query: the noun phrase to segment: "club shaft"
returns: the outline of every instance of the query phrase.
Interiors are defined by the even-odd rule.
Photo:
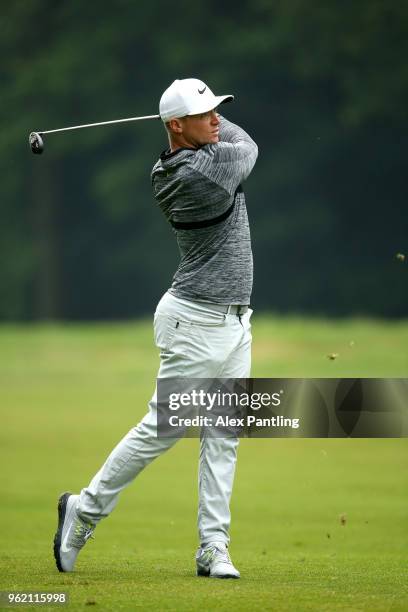
[[[41,135],[72,130],[80,129],[84,128],[101,126],[106,125],[120,123],[135,121],[153,119],[159,119],[161,115],[148,115],[150,116],[145,116],[128,118],[95,123],[86,124],[57,129],[46,131],[36,132]]]

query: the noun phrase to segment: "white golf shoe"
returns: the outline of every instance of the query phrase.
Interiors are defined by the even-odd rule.
[[[89,523],[84,522],[77,514],[76,509],[76,503],[79,496],[69,493],[65,493],[59,498],[58,507],[58,527],[54,539],[54,555],[57,567],[60,572],[69,572],[73,571],[76,559],[81,549],[93,533],[95,526]]]
[[[240,573],[234,566],[229,555],[227,545],[222,542],[212,542],[203,548],[199,548],[196,555],[197,572],[197,576],[205,576],[215,578],[224,578],[222,579],[232,578],[236,579],[240,578]]]

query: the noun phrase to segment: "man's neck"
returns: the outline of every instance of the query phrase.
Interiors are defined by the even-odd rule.
[[[171,152],[174,152],[182,148],[195,148],[193,145],[182,137],[178,138],[171,138],[169,139],[170,147]]]

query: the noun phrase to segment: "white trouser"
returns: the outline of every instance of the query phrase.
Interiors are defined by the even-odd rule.
[[[241,318],[232,314],[223,314],[206,305],[180,299],[166,293],[158,304],[154,318],[155,343],[160,350],[160,364],[158,378],[178,377],[195,378],[246,378],[250,376],[251,356],[251,341],[250,308]],[[178,438],[157,438],[157,391],[157,386],[149,405],[149,411],[139,424],[130,430],[112,452],[100,470],[94,477],[89,485],[81,491],[77,508],[81,517],[95,524],[110,513],[116,505],[120,492],[154,459],[173,445]],[[230,511],[229,507],[234,477],[238,442],[237,438],[226,439],[202,437],[200,442],[198,527],[201,546],[213,540],[229,543]]]

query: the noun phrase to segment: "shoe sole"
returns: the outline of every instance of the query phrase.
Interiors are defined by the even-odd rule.
[[[56,533],[54,539],[54,556],[58,570],[61,572],[65,572],[62,567],[60,557],[60,551],[62,536],[63,526],[66,514],[67,502],[72,493],[67,492],[60,496],[58,503],[58,525]]]
[[[238,579],[241,577],[236,575],[228,574],[220,576],[210,574],[210,570],[200,569],[197,568],[197,576],[200,577],[204,577],[222,579]]]

